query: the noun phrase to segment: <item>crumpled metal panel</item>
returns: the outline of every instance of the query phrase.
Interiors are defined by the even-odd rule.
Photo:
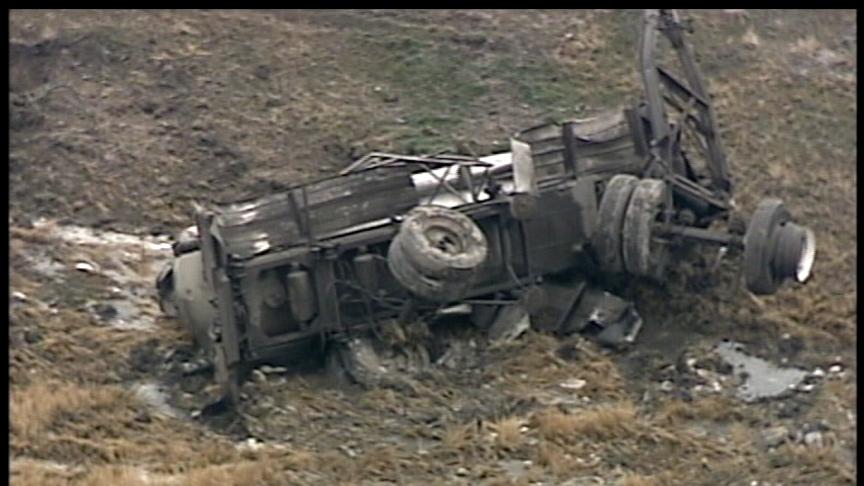
[[[239,258],[247,258],[297,240],[301,234],[295,211],[290,200],[292,193],[290,191],[271,195],[251,201],[221,206],[214,222],[217,230],[228,253]]]
[[[576,120],[570,125],[576,142],[576,169],[578,174],[591,174],[607,172],[624,173],[638,173],[642,165],[642,159],[637,154],[627,121],[622,110],[615,110],[606,112],[585,120]]]
[[[253,200],[219,206],[216,210],[215,228],[228,254],[240,259],[247,259],[277,249],[306,244],[313,240],[325,238],[328,234],[367,222],[384,218],[406,211],[418,204],[418,196],[412,183],[409,169],[402,167],[389,167],[364,171],[339,177],[329,178],[283,192],[266,196]]]
[[[565,171],[565,159],[568,155],[565,146],[563,130],[571,130],[575,143],[575,168],[577,175],[604,173],[638,173],[641,168],[642,160],[637,154],[630,132],[629,126],[622,110],[610,110],[589,118],[572,120],[563,124],[549,123],[531,128],[518,133],[515,138],[530,145],[531,153],[539,179],[563,175]]]

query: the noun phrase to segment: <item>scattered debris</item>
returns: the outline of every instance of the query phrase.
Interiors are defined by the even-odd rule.
[[[781,425],[779,426],[773,427],[763,430],[762,435],[763,441],[766,447],[771,448],[777,447],[786,441],[789,437],[789,431],[787,427]]]
[[[584,380],[576,378],[573,378],[559,384],[560,387],[565,389],[572,390],[579,390],[585,387],[585,385],[588,383]]]
[[[746,46],[752,48],[757,48],[760,44],[760,40],[758,36],[751,26],[742,37],[742,43]]]
[[[167,400],[167,395],[160,385],[154,383],[139,383],[133,387],[134,394],[141,402],[153,408],[154,412],[173,418],[181,418],[184,414],[169,404]]]
[[[279,366],[262,365],[262,366],[258,368],[262,373],[267,374],[282,374],[287,372],[287,368]]]
[[[263,383],[267,381],[267,377],[265,373],[258,369],[255,369],[251,372],[252,376],[252,380],[257,383]]]
[[[250,437],[245,440],[237,443],[236,447],[240,450],[257,451],[265,447],[265,444],[254,437]]]
[[[382,386],[411,390],[414,385],[411,376],[429,366],[430,359],[427,349],[423,345],[404,346],[388,346],[382,342],[363,337],[356,337],[341,343],[338,343],[328,362],[332,372],[339,376],[343,376],[351,381],[366,387]],[[261,376],[267,377],[263,372],[257,370]]]
[[[79,261],[74,264],[74,268],[79,271],[86,273],[98,273],[98,267],[94,263],[86,261]]]
[[[811,431],[804,434],[803,439],[804,444],[809,447],[820,448],[824,446],[823,438],[823,434],[819,431]]]
[[[452,340],[447,343],[447,349],[435,362],[436,366],[441,366],[450,369],[458,369],[470,365],[476,358],[476,344],[471,339],[467,342],[460,340]]]

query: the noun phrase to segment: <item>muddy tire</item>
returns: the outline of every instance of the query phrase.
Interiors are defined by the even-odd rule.
[[[767,199],[760,202],[750,221],[744,239],[744,274],[746,287],[756,295],[768,295],[776,293],[783,279],[775,275],[772,263],[776,242],[774,234],[778,227],[791,220],[791,215],[779,199]]]
[[[605,188],[598,210],[597,224],[592,236],[592,245],[600,267],[608,272],[619,273],[624,272],[624,262],[622,252],[622,231],[625,214],[632,194],[639,180],[634,176],[621,174],[612,177]]]
[[[465,294],[471,285],[473,275],[468,275],[461,279],[450,280],[443,278],[430,276],[421,271],[407,258],[401,244],[395,240],[391,243],[388,253],[388,267],[398,282],[413,294],[425,300],[436,302],[446,302],[455,300]]]
[[[655,241],[653,230],[654,224],[661,212],[665,210],[669,194],[669,188],[664,181],[656,179],[642,179],[637,184],[632,194],[624,219],[622,231],[622,246],[625,268],[629,274],[661,280],[665,272],[668,260],[668,250],[666,246]]]
[[[388,252],[388,266],[398,281],[411,292],[424,299],[440,302],[455,300],[462,296],[470,287],[477,270],[484,262],[487,254],[487,243],[481,230],[468,216],[447,208],[432,206],[420,206],[409,212],[391,243]]]
[[[472,219],[463,213],[447,208],[436,206],[418,206],[407,214],[394,241],[398,242],[408,260],[420,271],[429,276],[454,280],[470,275],[486,260],[487,244],[484,234]]]

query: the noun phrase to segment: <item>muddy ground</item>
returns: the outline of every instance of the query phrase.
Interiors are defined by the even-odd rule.
[[[192,201],[226,201],[254,195],[339,169],[368,150],[426,153],[441,149],[481,155],[505,149],[508,134],[546,120],[571,117],[633,101],[639,96],[635,54],[637,11],[182,11],[176,12],[12,11],[10,26],[10,460],[12,484],[657,484],[847,484],[856,482],[856,203],[857,27],[854,11],[733,11],[695,11],[693,43],[712,93],[733,171],[738,205],[750,211],[762,196],[782,196],[793,213],[816,231],[819,242],[816,272],[810,284],[761,299],[744,292],[731,261],[717,279],[678,278],[663,289],[637,285],[628,291],[647,322],[636,348],[612,354],[579,337],[562,340],[532,332],[497,347],[469,327],[453,322],[434,331],[437,364],[398,386],[364,389],[336,384],[314,362],[305,370],[260,369],[238,414],[199,414],[215,391],[208,375],[191,373],[199,357],[177,322],[159,314],[150,284],[158,265],[170,253],[168,235],[189,223]],[[793,391],[748,401],[744,380],[717,352],[718,345],[801,373]]]

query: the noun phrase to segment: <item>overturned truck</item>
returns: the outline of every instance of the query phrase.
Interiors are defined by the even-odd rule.
[[[510,151],[479,158],[442,153],[419,156],[375,152],[359,159],[338,174],[260,198],[231,204],[196,208],[195,225],[180,236],[174,246],[175,256],[156,280],[162,309],[175,313],[209,355],[226,400],[236,404],[240,385],[251,368],[259,363],[290,360],[316,349],[330,350],[387,322],[428,321],[457,308],[467,312],[476,325],[488,326],[506,309],[521,305],[535,328],[556,333],[588,332],[613,344],[632,342],[642,322],[632,305],[607,291],[608,275],[662,282],[671,266],[678,263],[693,245],[713,245],[741,257],[746,288],[756,294],[774,294],[785,280],[805,283],[812,270],[816,243],[812,231],[795,223],[780,199],[764,199],[746,221],[734,208],[729,169],[716,126],[712,104],[684,36],[685,28],[675,11],[649,10],[643,14],[637,62],[644,90],[642,100],[629,107],[585,119],[536,126],[513,135]],[[656,46],[665,37],[678,59],[678,74],[656,63]]]

